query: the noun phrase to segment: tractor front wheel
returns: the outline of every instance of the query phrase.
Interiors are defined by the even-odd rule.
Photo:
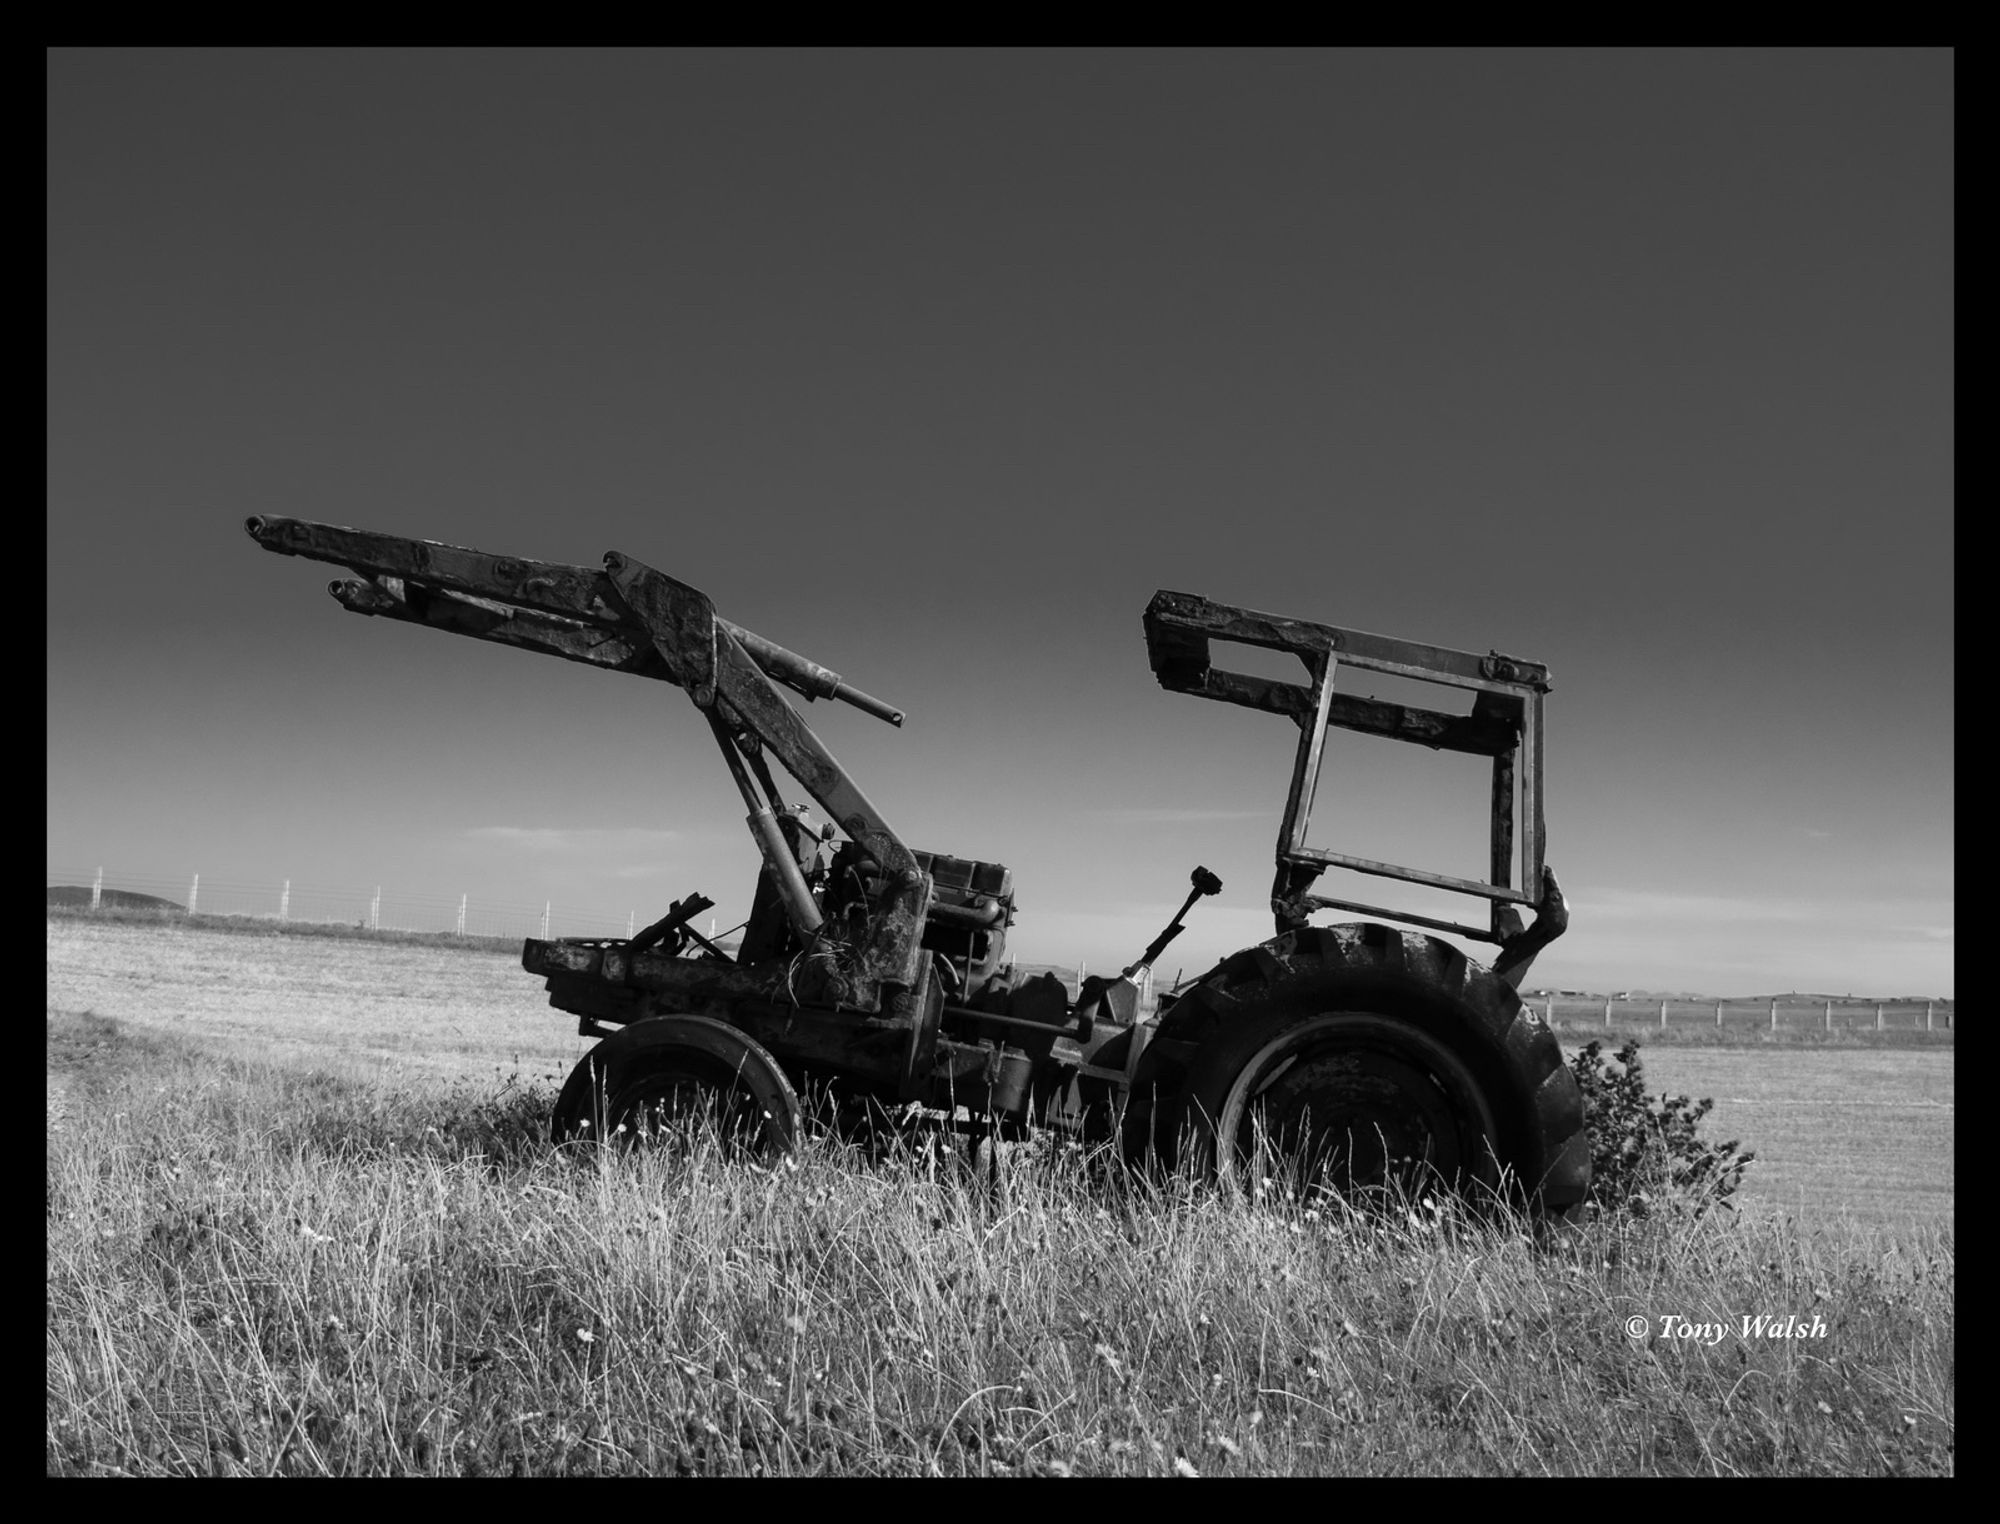
[[[713,1018],[680,1015],[647,1018],[626,1026],[602,1041],[575,1066],[558,1096],[551,1123],[555,1142],[640,1142],[698,1117],[711,1122],[725,1142],[770,1155],[791,1151],[801,1130],[801,1107],[794,1088],[769,1052],[747,1035]]]

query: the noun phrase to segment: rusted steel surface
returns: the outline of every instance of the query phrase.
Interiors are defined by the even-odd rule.
[[[276,516],[256,516],[245,521],[248,534],[268,551],[350,567],[366,580],[333,582],[328,589],[350,611],[410,622],[668,682],[677,681],[648,638],[616,605],[606,574],[594,568],[494,555],[470,549]],[[808,699],[834,698],[900,727],[903,711],[852,686],[816,662],[717,616],[716,627],[737,639],[761,668]],[[578,625],[602,630],[601,645]]]
[[[416,624],[611,670],[668,682],[673,680],[649,643],[609,626],[518,608],[460,593],[418,587],[413,594],[399,578],[378,583],[353,578],[329,583],[329,592],[351,612]]]
[[[1543,865],[1539,877],[1541,893],[1536,906],[1536,919],[1533,925],[1503,938],[1500,953],[1493,963],[1493,973],[1506,983],[1517,989],[1540,951],[1566,932],[1570,921],[1567,903],[1553,870]]]
[[[1291,903],[1285,907],[1293,919],[1293,929],[1304,922],[1310,911],[1320,909],[1342,909],[1404,922],[1483,941],[1495,941],[1489,929],[1389,908],[1349,899],[1307,893],[1296,895]]]
[[[1329,697],[1328,722],[1348,730],[1440,749],[1490,756],[1515,746],[1519,729],[1496,717],[1478,714],[1463,716],[1351,695],[1334,694]],[[1289,716],[1306,724],[1316,709],[1313,687],[1207,667],[1189,681],[1164,684],[1176,690]]]
[[[628,957],[647,951],[671,935],[676,939],[670,952],[678,954],[685,940],[694,940],[707,949],[721,957],[721,950],[687,924],[693,918],[713,908],[714,902],[704,895],[694,893],[672,904],[667,915],[642,929],[625,944],[624,951]]]
[[[1520,890],[1500,887],[1483,881],[1404,867],[1384,862],[1318,848],[1297,848],[1292,855],[1303,862],[1347,869],[1365,874],[1471,895],[1494,901],[1533,905],[1534,897]]]
[[[1218,604],[1200,596],[1163,590],[1157,593],[1145,612],[1145,631],[1155,670],[1164,686],[1180,689],[1179,670],[1207,667],[1207,642],[1216,639],[1296,653],[1334,653],[1351,665],[1473,688],[1527,686],[1548,689],[1547,668],[1495,652],[1488,656]]]
[[[713,603],[700,591],[613,551],[604,558],[613,597],[628,622],[645,631],[675,683],[685,689],[696,706],[707,710],[715,700],[718,632]]]
[[[595,569],[495,555],[457,546],[287,518],[252,517],[245,528],[258,543],[272,552],[342,565],[372,579],[391,578],[614,626],[623,622],[615,609],[605,606],[601,576]]]

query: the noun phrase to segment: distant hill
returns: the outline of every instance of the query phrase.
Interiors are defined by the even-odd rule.
[[[1719,1002],[1725,1005],[1761,1004],[1776,1000],[1780,1005],[1827,1002],[1842,1003],[1921,1004],[1939,1001],[1949,1003],[1951,998],[1925,995],[1875,996],[1792,992],[1718,996],[1702,992],[1641,989],[1594,992],[1595,991],[1544,989],[1523,991],[1524,998],[1539,999],[1610,1001],[1621,1003],[1667,1002],[1695,1004]]]
[[[185,907],[173,901],[149,894],[107,888],[102,891],[100,903],[105,908],[158,910],[185,913]],[[67,908],[89,908],[92,902],[93,889],[83,886],[50,886],[47,890],[46,905]]]

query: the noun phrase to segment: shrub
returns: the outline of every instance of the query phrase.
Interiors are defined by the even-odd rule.
[[[1643,1216],[1667,1206],[1689,1207],[1698,1215],[1714,1204],[1732,1208],[1730,1202],[1755,1154],[1741,1149],[1737,1140],[1716,1144],[1699,1137],[1699,1124],[1714,1107],[1711,1098],[1693,1102],[1686,1096],[1648,1097],[1637,1042],[1629,1039],[1613,1056],[1605,1057],[1600,1042],[1592,1040],[1576,1053],[1570,1066],[1582,1091],[1592,1148],[1592,1181],[1589,1200],[1601,1212]]]

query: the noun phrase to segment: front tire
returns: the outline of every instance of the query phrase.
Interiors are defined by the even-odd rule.
[[[699,1114],[711,1114],[725,1140],[768,1155],[787,1153],[794,1147],[801,1128],[801,1108],[796,1092],[770,1053],[745,1034],[712,1017],[664,1016],[639,1020],[604,1039],[575,1066],[559,1094],[550,1126],[555,1143],[637,1141]]]

